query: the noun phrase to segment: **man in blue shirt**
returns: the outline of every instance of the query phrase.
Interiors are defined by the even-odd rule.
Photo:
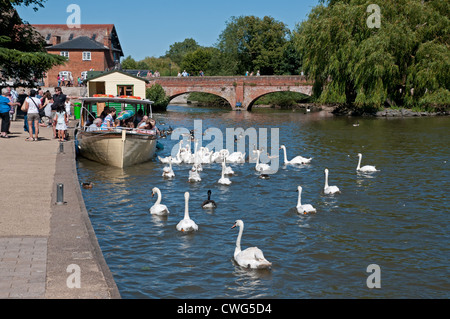
[[[19,105],[19,103],[17,103],[11,102],[8,96],[10,93],[8,89],[3,87],[1,91],[2,95],[0,97],[0,109],[1,129],[1,133],[0,138],[10,138],[7,134],[8,130],[9,130],[10,120],[10,115],[11,106]]]

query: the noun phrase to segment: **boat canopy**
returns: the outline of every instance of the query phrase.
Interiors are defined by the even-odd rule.
[[[85,97],[81,99],[82,103],[81,118],[81,127],[84,127],[88,116],[91,112],[91,106],[97,104],[97,105],[102,104],[108,105],[111,103],[121,104],[121,109],[116,113],[119,113],[125,110],[126,105],[132,105],[134,108],[134,112],[136,115],[139,105],[144,111],[144,113],[152,118],[153,116],[151,106],[154,102],[149,100],[136,99],[132,98],[110,97]]]

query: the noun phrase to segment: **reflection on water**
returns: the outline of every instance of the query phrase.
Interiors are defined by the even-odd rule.
[[[235,172],[230,186],[218,185],[222,167],[218,164],[203,165],[200,183],[187,183],[189,165],[174,165],[175,179],[166,181],[161,175],[164,165],[156,160],[129,168],[121,169],[103,166],[84,159],[78,161],[79,182],[93,181],[94,189],[82,190],[87,209],[106,260],[113,274],[123,298],[448,298],[450,286],[448,276],[449,234],[447,193],[449,176],[448,171],[448,118],[390,119],[358,118],[360,127],[354,127],[355,118],[336,118],[323,113],[310,113],[270,110],[256,110],[252,112],[235,112],[216,109],[170,106],[167,113],[155,115],[161,129],[183,127],[194,129],[194,120],[201,119],[204,131],[209,127],[225,128],[280,128],[280,144],[286,145],[289,159],[299,155],[313,158],[312,164],[296,166],[281,164],[278,172],[266,180],[259,178],[253,164],[229,164]],[[245,220],[242,248],[258,246],[273,265],[272,271],[264,272],[242,269],[232,260],[238,232],[229,229],[237,219]],[[193,234],[182,234],[174,227],[184,216],[184,193],[190,192],[189,214],[199,226],[199,231]],[[156,186],[162,190],[162,203],[168,206],[171,215],[163,218],[149,215],[149,209],[157,199],[151,197],[151,189]],[[375,263],[381,267],[382,289],[374,290],[366,288],[367,266]],[[302,199],[317,209],[317,214],[301,215],[296,213],[297,185],[303,186]],[[376,166],[379,172],[366,174],[356,172],[358,152],[363,154],[363,162]],[[325,167],[330,170],[329,184],[341,188],[341,194],[323,195]],[[212,198],[219,204],[215,210],[203,210],[200,205],[207,197],[207,189],[212,190]],[[158,155],[165,157],[178,142],[168,138],[160,141],[166,146]]]

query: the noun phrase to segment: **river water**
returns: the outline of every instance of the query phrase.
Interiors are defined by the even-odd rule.
[[[282,150],[279,154],[281,162],[279,170],[268,179],[259,179],[252,163],[229,164],[235,171],[230,187],[217,184],[221,174],[221,164],[203,165],[202,181],[194,184],[187,182],[190,164],[174,165],[175,178],[167,181],[161,177],[164,165],[157,160],[126,169],[108,167],[80,158],[77,163],[80,182],[94,182],[94,188],[82,191],[86,206],[101,248],[123,298],[272,298],[276,299],[321,298],[449,298],[449,203],[447,198],[449,186],[449,119],[445,117],[415,118],[353,118],[328,116],[325,112],[310,113],[256,109],[252,112],[238,112],[183,106],[168,106],[168,113],[155,115],[160,129],[175,128],[194,129],[194,120],[202,120],[203,131],[213,126],[225,132],[226,128],[279,128],[279,144],[286,145],[288,159],[298,155],[314,158],[310,164],[298,166],[284,166]],[[258,246],[273,265],[271,270],[258,271],[243,269],[233,262],[233,256],[238,230],[230,228],[238,218],[245,222],[241,248]],[[184,217],[184,192],[190,192],[189,210],[191,218],[199,225],[199,231],[188,235],[178,232],[174,226]],[[162,193],[162,202],[171,210],[167,218],[153,217],[148,211],[157,199],[151,197],[152,187],[159,187]],[[317,210],[316,214],[301,215],[296,212],[298,184],[303,187],[302,202],[312,204]],[[374,165],[381,171],[371,174],[356,173],[357,153],[363,153],[362,165]],[[339,186],[341,194],[323,195],[325,167],[329,169],[329,184]],[[207,197],[208,189],[219,206],[214,211],[201,209],[201,204]],[[159,157],[167,157],[178,140],[161,139],[164,149],[158,152]],[[369,289],[368,284],[375,282],[375,277],[379,279],[380,288]],[[378,271],[368,270],[368,265],[378,265]]]

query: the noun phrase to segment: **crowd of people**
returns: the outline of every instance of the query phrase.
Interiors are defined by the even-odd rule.
[[[2,88],[0,102],[1,138],[9,138],[10,130],[11,120],[15,120],[20,109],[24,114],[24,131],[29,134],[25,141],[39,141],[39,127],[51,127],[53,131],[53,138],[62,141],[66,141],[68,137],[67,130],[67,125],[71,114],[72,104],[70,99],[75,97],[69,97],[63,94],[61,87],[56,87],[53,96],[49,91],[43,92],[41,88],[36,89],[32,89],[26,94],[24,89],[21,95],[11,87]]]
[[[25,141],[39,141],[39,127],[45,127],[52,128],[53,132],[53,138],[62,142],[68,140],[68,135],[67,130],[73,104],[71,103],[71,99],[78,99],[78,97],[70,97],[62,93],[61,87],[56,87],[53,96],[49,91],[43,92],[41,88],[35,89],[31,89],[26,95],[25,90],[19,95],[12,87],[6,87],[1,90],[0,103],[0,109],[1,131],[0,138],[9,138],[11,121],[15,120],[17,113],[20,109],[24,114],[24,131],[29,134]],[[142,109],[139,109],[136,114],[126,119],[118,119],[116,108],[106,106],[100,115],[96,118],[95,114],[90,114],[86,123],[87,131],[110,131],[124,128],[146,134],[160,134],[155,120],[145,115]]]
[[[156,125],[156,121],[144,114],[142,109],[138,109],[137,114],[125,119],[118,119],[116,108],[106,106],[99,116],[95,118],[95,114],[89,114],[87,123],[85,125],[86,131],[90,132],[101,131],[113,131],[125,129],[132,131],[136,131],[137,133],[152,134],[156,135],[160,133]]]

